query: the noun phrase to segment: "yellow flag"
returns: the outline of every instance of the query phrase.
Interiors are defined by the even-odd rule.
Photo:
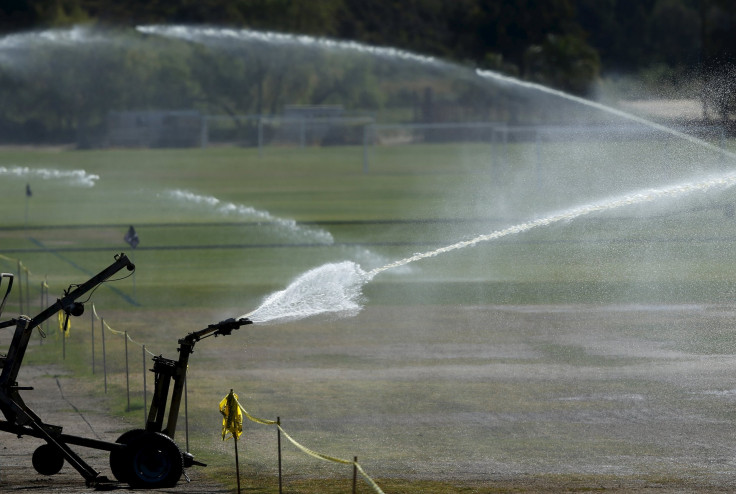
[[[229,394],[221,401],[219,406],[220,412],[223,416],[223,422],[222,437],[223,441],[227,439],[228,432],[236,439],[239,438],[242,433],[242,429],[243,419],[239,404],[237,395],[231,390]]]
[[[71,324],[71,320],[66,315],[64,311],[59,311],[58,314],[59,329],[66,338],[67,336],[68,338]],[[66,329],[64,326],[66,320]]]

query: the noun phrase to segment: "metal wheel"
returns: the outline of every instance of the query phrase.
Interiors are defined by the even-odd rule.
[[[37,472],[43,475],[53,475],[59,473],[64,463],[64,457],[58,449],[49,444],[43,444],[35,450],[32,456],[32,462],[33,466]]]
[[[132,487],[141,488],[157,488],[174,486],[180,478],[183,472],[183,456],[181,451],[172,439],[161,433],[152,433],[148,432],[131,440],[127,448],[130,469],[123,476],[129,475],[126,480]]]
[[[131,472],[130,466],[129,453],[127,448],[110,451],[110,467],[113,475],[118,481],[127,483]],[[116,441],[116,443],[127,445],[132,441],[146,433],[144,429],[135,429],[123,433]]]

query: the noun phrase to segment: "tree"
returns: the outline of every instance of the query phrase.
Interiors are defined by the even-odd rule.
[[[37,16],[30,0],[6,0],[0,4],[0,30],[7,32],[15,30],[31,29],[37,22]]]
[[[524,75],[528,79],[559,88],[578,94],[585,94],[599,75],[600,63],[597,52],[579,38],[568,35],[558,36],[549,34],[542,44],[529,46],[525,54],[525,66]]]
[[[651,14],[651,43],[653,50],[653,58],[649,63],[665,63],[671,66],[686,65],[694,66],[699,62],[698,58],[701,52],[700,39],[700,22],[697,9],[692,5],[682,0],[658,0],[653,7]]]

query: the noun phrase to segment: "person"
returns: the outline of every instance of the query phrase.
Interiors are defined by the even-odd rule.
[[[124,238],[125,242],[129,244],[131,247],[135,249],[139,243],[139,239],[137,234],[133,226],[131,225],[129,229]]]

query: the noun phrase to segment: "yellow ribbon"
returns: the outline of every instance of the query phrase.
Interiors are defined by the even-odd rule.
[[[106,328],[114,334],[119,335],[126,335],[125,331],[118,331],[111,328],[107,322],[104,322],[104,326],[103,329]],[[92,303],[92,309],[94,317],[98,320],[103,321],[103,320],[97,313],[94,303]],[[128,340],[137,345],[143,348],[145,345],[135,340],[129,335],[127,335]],[[156,354],[152,352],[146,347],[145,352],[154,357]]]
[[[58,313],[58,317],[59,329],[65,337],[69,337],[70,330],[71,324],[70,318],[66,318],[66,313],[61,310]],[[64,326],[66,322],[66,327]]]
[[[236,441],[242,433],[243,417],[242,419],[241,408],[237,398],[237,395],[231,390],[229,394],[220,402],[219,406],[220,412],[223,416],[222,431],[222,437],[223,441],[227,439],[229,433]]]
[[[374,491],[379,494],[385,494],[382,490],[368,474],[363,469],[357,461],[347,460],[323,454],[312,450],[301,444],[291,437],[281,426],[277,421],[268,420],[255,417],[248,413],[236,399],[236,402],[243,414],[250,420],[257,423],[265,425],[276,425],[281,432],[293,445],[306,454],[315,458],[326,461],[349,465],[354,465]]]

